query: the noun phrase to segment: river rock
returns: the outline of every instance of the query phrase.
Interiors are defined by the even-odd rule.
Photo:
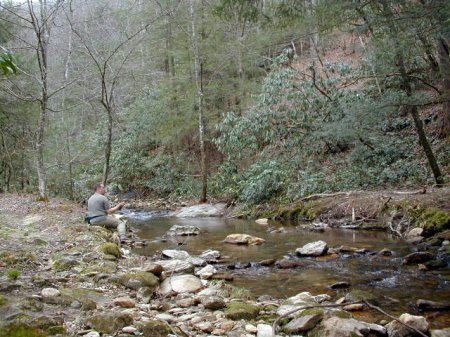
[[[332,317],[327,319],[322,322],[322,328],[323,330],[320,336],[335,337],[353,337],[360,336],[360,337],[369,335],[370,333],[374,333],[378,335],[386,335],[386,328],[380,325],[367,323],[353,319],[354,318],[347,319],[336,317]]]
[[[205,250],[200,256],[202,259],[209,263],[212,263],[216,262],[220,259],[221,255],[221,254],[219,251],[215,250]]]
[[[164,271],[163,267],[159,264],[153,263],[146,263],[142,269],[143,272],[148,272],[153,274],[156,276],[160,276],[163,271]]]
[[[231,234],[226,237],[224,241],[225,243],[238,244],[258,245],[264,243],[265,241],[264,239],[256,237],[246,234]]]
[[[445,329],[431,330],[430,333],[430,337],[450,337],[450,328],[443,328]]]
[[[255,220],[255,223],[263,225],[267,225],[268,223],[268,219],[266,218],[262,218]]]
[[[404,257],[403,261],[402,259],[402,264],[414,264],[423,263],[434,259],[434,255],[432,253],[428,252],[414,252]]]
[[[217,270],[214,266],[210,265],[208,265],[206,266],[195,273],[195,275],[199,276],[202,279],[206,279],[204,280],[211,278],[216,272],[217,274]]]
[[[305,263],[301,261],[288,259],[284,259],[277,261],[276,264],[277,267],[283,269],[287,269],[299,267],[304,267],[305,265]]]
[[[162,282],[158,291],[162,295],[167,295],[173,293],[191,293],[196,292],[202,288],[202,283],[200,279],[193,275],[177,275],[166,279]]]
[[[172,213],[171,216],[183,218],[202,217],[218,217],[223,215],[226,208],[226,203],[219,203],[217,204],[205,204],[195,205],[187,207],[184,207]]]
[[[312,315],[307,315],[296,318],[289,322],[284,328],[284,330],[288,333],[299,333],[308,331],[314,328],[321,320],[323,316],[322,314],[314,314]]]
[[[407,313],[403,313],[399,318],[400,321],[424,333],[428,332],[429,324],[425,318],[426,317],[411,315]],[[386,327],[389,337],[407,337],[415,335],[411,329],[400,323],[394,320],[386,325]]]
[[[118,297],[120,298],[115,298],[112,302],[112,304],[120,307],[127,308],[133,308],[136,306],[136,302],[130,298],[128,297]]]
[[[61,295],[61,294],[59,290],[55,288],[44,288],[43,290],[42,288],[41,294],[43,302],[51,304],[57,304]]]
[[[343,281],[342,282],[338,282],[331,285],[330,288],[330,289],[337,290],[335,289],[340,289],[349,288],[351,286],[350,283]]]
[[[184,260],[188,259],[190,256],[191,255],[187,252],[182,250],[163,250],[162,252],[163,256],[171,258],[171,259]]]
[[[198,227],[185,225],[175,225],[171,227],[167,233],[167,235],[172,236],[191,236],[200,234],[200,230]]]
[[[162,266],[165,273],[193,273],[194,269],[194,265],[191,263],[187,261],[177,260],[173,259],[175,260],[161,260],[154,262]]]
[[[204,306],[206,309],[215,310],[219,310],[225,307],[226,306],[225,302],[223,298],[218,296],[200,296],[200,301]]]
[[[321,240],[313,242],[307,244],[300,248],[297,248],[296,251],[297,255],[304,256],[319,256],[325,254],[327,250],[327,243]]]
[[[443,303],[445,302],[437,302],[420,299],[418,300],[417,300],[416,304],[419,309],[419,310],[426,311],[438,311],[449,310],[450,308],[450,304],[449,302]]]
[[[408,239],[416,237],[423,236],[424,229],[419,227],[415,227],[417,228],[414,228],[407,233],[406,238]]]
[[[267,324],[257,324],[257,337],[275,337],[275,335],[273,331],[272,326]]]

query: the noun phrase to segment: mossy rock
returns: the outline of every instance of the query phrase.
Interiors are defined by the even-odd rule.
[[[260,315],[256,317],[256,320],[259,321],[263,321],[267,323],[273,323],[277,318],[277,316],[276,315],[264,314],[265,315]],[[279,324],[282,325],[282,323]]]
[[[89,320],[89,324],[92,328],[101,333],[108,334],[112,334],[122,328],[129,325],[133,325],[133,319],[130,315],[122,313],[106,313],[92,316]]]
[[[119,276],[119,283],[129,288],[136,290],[143,287],[147,287],[153,289],[159,285],[159,279],[154,274],[146,272],[138,272],[134,273],[129,273],[123,274]]]
[[[62,335],[66,333],[66,331],[63,325],[56,325],[58,326],[53,326],[47,329],[48,333],[51,335]]]
[[[356,289],[358,290],[353,290],[346,294],[345,298],[346,302],[352,302],[365,300],[378,306],[379,302],[379,301],[377,297],[373,294],[367,291],[360,290]]]
[[[33,327],[23,323],[11,323],[0,327],[0,337],[48,337],[48,334],[40,329]]]
[[[334,310],[329,312],[330,315],[333,316],[343,319],[349,319],[353,318],[353,315],[349,312],[342,310]]]
[[[248,303],[238,302],[232,302],[227,305],[227,308],[225,312],[227,318],[234,320],[247,319],[253,319],[257,317],[260,311],[260,307],[259,306]]]
[[[2,306],[6,304],[8,302],[6,298],[0,294],[0,306]]]
[[[301,311],[301,313],[297,316],[300,317],[311,315],[311,316],[318,315],[322,316],[326,313],[325,312],[323,309],[315,308],[308,308],[310,309],[305,309]]]
[[[428,208],[423,210],[418,218],[418,222],[419,226],[423,227],[425,234],[428,236],[432,235],[436,233],[441,232],[445,230],[450,229],[450,214],[443,210],[436,208]]]
[[[118,245],[114,243],[109,242],[104,244],[100,247],[100,250],[102,253],[114,256],[117,258],[121,258],[122,256],[122,254]]]
[[[91,289],[79,288],[62,288],[64,289],[60,289],[61,295],[61,299],[63,303],[68,304],[72,303],[73,301],[77,301],[83,303],[84,303],[86,299],[90,299],[96,301],[97,301],[101,300],[103,296],[102,292]]]
[[[104,260],[106,261],[101,261],[94,264],[90,264],[90,265],[83,269],[82,273],[84,274],[93,273],[91,272],[110,274],[115,273],[117,270],[117,263],[116,261],[112,261]]]
[[[150,321],[144,322],[140,324],[139,323],[139,328],[142,332],[144,336],[161,337],[165,337],[173,332],[171,328],[166,322],[157,320],[152,320]]]

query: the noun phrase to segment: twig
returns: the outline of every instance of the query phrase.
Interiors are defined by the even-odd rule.
[[[367,305],[369,307],[375,310],[392,319],[396,321],[410,329],[421,335],[421,336],[428,337],[428,336],[419,330],[412,326],[403,322],[394,316],[391,315],[386,312],[380,308],[372,304],[365,300],[363,300],[363,303]]]
[[[294,309],[278,317],[274,322],[272,326],[272,330],[274,335],[276,334],[276,329],[280,320],[292,314],[301,310],[315,308],[319,308],[324,307],[322,308],[329,307],[340,307],[349,305],[354,304],[359,304],[363,302],[364,301],[354,301],[356,302],[351,302],[339,304],[330,304],[320,305],[322,304],[314,305],[302,306]]]

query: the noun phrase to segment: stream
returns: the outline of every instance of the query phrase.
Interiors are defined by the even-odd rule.
[[[271,221],[268,226],[260,225],[251,220],[219,218],[178,218],[163,216],[163,213],[154,212],[138,213],[128,213],[129,223],[139,238],[149,241],[147,246],[133,249],[134,253],[146,256],[152,256],[166,249],[175,249],[184,250],[196,257],[209,248],[221,252],[221,262],[216,268],[234,275],[232,283],[234,286],[246,288],[255,296],[268,295],[278,298],[286,298],[307,290],[314,295],[327,293],[337,299],[349,291],[357,289],[371,292],[379,298],[379,305],[393,315],[399,315],[405,312],[418,314],[415,304],[418,299],[437,301],[450,301],[450,268],[433,271],[419,271],[416,265],[406,266],[401,263],[404,256],[414,251],[414,247],[406,242],[394,238],[385,232],[326,228],[322,233],[298,229],[296,225]],[[330,259],[330,256],[318,257],[295,257],[295,250],[309,242],[323,240],[331,247],[347,246],[368,249],[368,254],[340,254],[338,258]],[[227,244],[223,242],[226,236],[233,233],[245,233],[267,240],[262,245],[252,246]],[[274,266],[268,267],[260,266],[257,262],[268,259],[280,260],[284,257],[300,259],[306,266],[289,269],[281,269]],[[174,224],[196,226],[201,230],[201,235],[185,237],[165,237],[166,233]],[[450,326],[450,312],[425,314],[432,315],[433,325],[446,327]],[[351,285],[349,289],[333,290],[329,287],[338,282],[346,282]],[[385,248],[393,252],[393,256],[379,256],[375,253]],[[269,227],[273,230],[283,227],[285,232],[269,233]],[[373,321],[382,317],[373,315],[366,320]],[[230,264],[236,268],[228,269]]]

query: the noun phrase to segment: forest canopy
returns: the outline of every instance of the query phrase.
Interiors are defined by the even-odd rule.
[[[289,202],[310,194],[355,189],[371,189],[448,184],[450,167],[450,2],[442,0],[359,1],[315,0],[247,0],[63,1],[0,1],[0,89],[0,190],[35,192],[43,199],[55,194],[77,200],[85,199],[95,181],[107,182],[117,192],[134,191],[142,196],[198,198],[202,200],[218,198],[253,204],[277,201]]]

